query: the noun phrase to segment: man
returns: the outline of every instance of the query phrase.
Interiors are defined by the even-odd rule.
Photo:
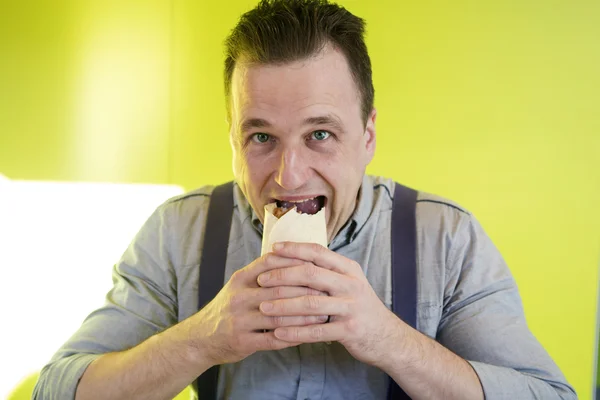
[[[390,234],[393,181],[364,174],[375,152],[376,135],[370,60],[363,40],[364,22],[342,8],[322,0],[265,0],[242,18],[226,42],[225,82],[235,180],[233,214],[223,287],[210,303],[198,311],[199,264],[202,256],[206,217],[213,188],[206,187],[168,201],[151,216],[114,270],[114,285],[104,307],[91,314],[76,334],[58,352],[42,372],[33,398],[122,399],[170,399],[213,366],[219,366],[218,397],[237,399],[385,399],[390,377],[412,399],[573,399],[576,395],[552,360],[528,330],[515,283],[497,250],[472,215],[451,201],[419,192],[416,208],[418,266],[417,330],[391,312]],[[274,201],[310,208],[325,203],[329,248],[307,243],[281,243],[261,258],[260,253],[264,206]]]

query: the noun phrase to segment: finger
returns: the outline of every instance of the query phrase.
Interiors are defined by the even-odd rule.
[[[263,324],[262,323],[263,328],[257,328],[260,329],[266,329],[271,330],[275,329],[279,327],[302,326],[321,324],[326,323],[328,319],[327,315],[312,315],[308,316],[262,316]]]
[[[283,340],[276,338],[272,330],[269,332],[251,333],[247,338],[250,346],[257,351],[275,350],[279,350],[290,347],[296,346],[300,344],[295,342]]]
[[[258,287],[256,280],[257,276],[261,273],[272,269],[281,268],[302,264],[304,261],[278,255],[272,253],[268,253],[253,261],[252,263],[234,273],[231,278],[232,282],[237,282],[245,286],[254,287]]]
[[[340,255],[319,244],[313,243],[280,242],[273,245],[273,254],[279,256],[308,261],[313,263],[318,266],[344,274],[363,274],[360,265],[354,261]]]
[[[328,296],[327,292],[322,291],[306,286],[296,285],[292,286],[280,285],[272,285],[269,287],[262,287],[252,290],[257,292],[261,302],[264,301],[299,297],[311,295],[312,296]]]
[[[328,315],[312,315],[290,316],[268,316],[261,313],[258,311],[251,312],[236,321],[236,329],[240,332],[261,332],[265,330],[272,330],[278,327],[301,326],[325,323],[329,317]]]
[[[277,269],[261,273],[257,278],[259,285],[263,287],[286,286],[306,286],[321,291],[330,293],[344,293],[348,291],[345,286],[349,284],[348,277],[334,271],[319,267],[312,263],[305,263],[301,265]]]
[[[325,324],[306,326],[283,327],[277,328],[273,331],[275,338],[282,341],[288,341],[291,343],[306,343],[329,342],[342,340],[344,336],[344,323],[340,321]]]
[[[335,297],[315,296],[305,296],[296,298],[267,301],[261,303],[259,309],[262,314],[270,316],[302,316],[309,315],[318,316],[322,315],[343,316],[348,315],[350,306],[347,301]]]
[[[262,301],[299,297],[310,295],[319,296],[327,296],[327,293],[312,288],[300,286],[275,286],[265,288],[261,287],[248,289],[237,293],[230,298],[233,308],[240,307],[247,310],[250,309],[256,309]]]

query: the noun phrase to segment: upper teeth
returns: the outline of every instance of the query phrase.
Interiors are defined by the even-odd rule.
[[[304,202],[310,200],[316,199],[318,197],[314,197],[312,198],[308,198],[303,200],[295,201],[289,201],[292,203],[299,203]]]

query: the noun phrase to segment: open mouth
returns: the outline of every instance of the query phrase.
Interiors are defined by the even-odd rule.
[[[282,209],[283,213],[287,212],[290,209],[296,207],[297,212],[307,214],[315,214],[319,211],[325,206],[326,202],[326,196],[318,196],[316,197],[297,202],[278,200],[276,200],[277,206],[278,208]]]

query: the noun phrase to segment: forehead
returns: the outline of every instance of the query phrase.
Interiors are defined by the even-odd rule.
[[[233,120],[238,121],[248,117],[284,118],[288,119],[303,118],[307,114],[326,111],[335,113],[346,120],[355,114],[360,116],[360,97],[345,57],[340,51],[330,48],[311,58],[284,64],[254,65],[241,62],[235,69],[232,79],[231,103]]]

